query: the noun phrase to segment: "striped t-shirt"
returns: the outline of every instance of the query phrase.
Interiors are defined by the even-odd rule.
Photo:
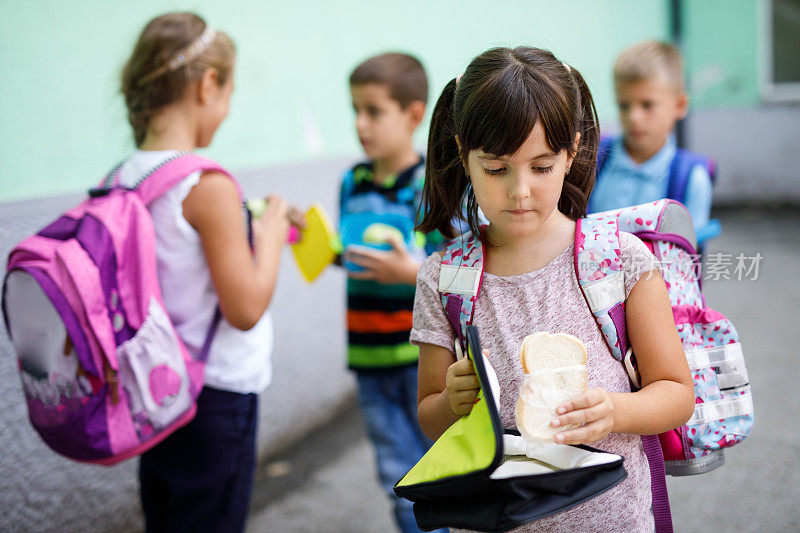
[[[414,285],[396,284],[383,284],[369,280],[347,279],[347,291],[348,364],[350,368],[362,369],[391,368],[416,363],[419,349],[409,343],[415,289]],[[404,215],[415,223],[420,200],[424,176],[424,161],[421,156],[419,162],[396,175],[390,176],[378,185],[373,178],[373,165],[369,162],[357,164],[344,175],[340,195],[340,221],[350,214],[363,213]],[[431,252],[418,245],[408,251],[420,261]],[[438,239],[430,239],[425,248],[436,248]]]

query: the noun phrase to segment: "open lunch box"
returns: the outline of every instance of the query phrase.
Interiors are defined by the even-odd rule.
[[[472,360],[481,388],[473,410],[447,429],[420,460],[394,487],[396,494],[414,502],[414,513],[420,529],[429,530],[445,527],[453,527],[492,532],[503,531],[565,510],[591,498],[617,485],[627,476],[621,456],[582,446],[569,446],[550,443],[539,446],[527,444],[515,430],[503,430],[498,411],[499,385],[495,372],[482,353],[478,331],[475,326],[467,326],[467,356]]]

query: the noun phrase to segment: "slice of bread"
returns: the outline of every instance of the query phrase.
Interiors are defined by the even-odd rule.
[[[539,370],[552,369],[575,365],[585,365],[587,360],[587,350],[580,339],[565,333],[552,334],[545,332],[539,332],[527,336],[523,339],[520,349],[520,358],[524,372],[529,374]]]
[[[585,391],[588,377],[586,369],[587,351],[582,342],[574,336],[564,333],[550,334],[543,331],[528,336],[523,340],[520,350],[520,359],[526,375],[520,389],[515,411],[517,427],[526,441],[552,441],[556,433],[572,428],[568,426],[551,427],[550,422],[556,415],[555,411],[561,404]]]

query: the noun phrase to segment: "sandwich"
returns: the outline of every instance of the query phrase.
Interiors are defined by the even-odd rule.
[[[566,401],[583,393],[586,389],[588,377],[586,367],[587,351],[584,345],[577,337],[564,333],[550,334],[546,332],[540,332],[528,336],[523,340],[520,349],[520,359],[525,375],[517,400],[515,412],[517,427],[524,439],[529,442],[553,442],[555,434],[577,426],[562,426],[554,427],[549,424],[556,415],[556,409]]]

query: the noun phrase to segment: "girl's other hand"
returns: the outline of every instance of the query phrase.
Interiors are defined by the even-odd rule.
[[[260,244],[265,245],[273,245],[277,244],[281,246],[286,243],[290,224],[289,219],[289,206],[285,200],[278,196],[268,196],[266,199],[266,206],[262,215],[253,221],[253,227],[254,239],[257,249]]]
[[[446,387],[450,408],[456,415],[461,416],[470,413],[479,393],[480,384],[471,360],[465,357],[449,366],[446,375]],[[483,352],[488,355],[486,351]]]
[[[598,441],[608,436],[614,425],[614,404],[611,396],[605,389],[597,388],[585,392],[563,404],[557,409],[557,415],[551,422],[552,427],[561,427],[569,425],[580,425],[580,427],[556,434],[555,441],[560,444],[583,444]]]

